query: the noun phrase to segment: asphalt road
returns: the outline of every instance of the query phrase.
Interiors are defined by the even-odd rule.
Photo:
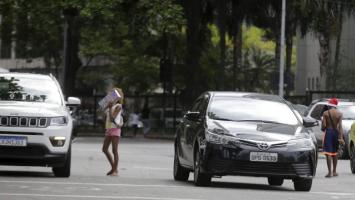
[[[286,179],[282,187],[268,186],[266,178],[243,177],[239,176],[231,177],[215,178],[211,187],[195,187],[192,182],[192,173],[188,182],[174,182],[172,175],[173,153],[173,145],[171,141],[145,139],[140,138],[136,139],[124,138],[120,144],[120,161],[118,177],[110,177],[105,175],[109,168],[108,162],[101,151],[101,143],[104,138],[77,138],[73,145],[72,168],[72,174],[70,178],[57,178],[53,176],[50,168],[0,166],[0,200],[55,199],[63,200],[68,199],[98,199],[118,199],[159,200],[192,200],[209,199],[213,200],[230,199],[253,200],[282,200],[333,199],[355,199],[355,175],[351,174],[348,160],[341,160],[338,167],[339,177],[331,178],[325,178],[326,170],[326,165],[324,157],[320,157],[317,173],[311,192],[294,192],[292,181]]]

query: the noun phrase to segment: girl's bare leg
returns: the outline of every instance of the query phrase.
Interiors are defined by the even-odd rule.
[[[115,136],[113,137],[112,138],[112,146],[113,160],[112,171],[111,175],[113,176],[117,176],[118,174],[118,164],[119,160],[118,149],[119,140],[120,138],[116,136]]]
[[[106,174],[109,175],[113,172],[114,167],[114,163],[111,155],[108,150],[110,144],[112,140],[112,137],[110,136],[105,136],[105,137],[102,148],[103,153],[105,154],[111,166],[111,170]]]

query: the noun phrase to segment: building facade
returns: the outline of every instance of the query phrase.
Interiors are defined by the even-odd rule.
[[[320,47],[318,39],[314,33],[308,33],[305,37],[301,38],[300,36],[298,37],[297,48],[297,67],[295,81],[295,93],[298,95],[304,95],[308,89],[313,91],[320,90],[325,91],[330,89],[326,88],[325,78],[321,79],[320,72],[320,66],[319,57]],[[355,61],[355,16],[344,16],[344,20],[342,28],[342,32],[340,41],[339,58],[338,69],[339,79],[342,79],[342,81],[346,82],[346,78],[354,73]],[[333,38],[330,43],[329,65],[334,65],[335,61],[336,40],[337,39]],[[349,88],[344,87],[344,90],[349,90]]]

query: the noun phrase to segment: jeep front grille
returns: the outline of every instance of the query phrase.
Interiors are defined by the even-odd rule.
[[[44,128],[48,126],[49,124],[49,118],[43,117],[24,117],[4,116],[0,116],[0,126],[20,127],[37,127]]]

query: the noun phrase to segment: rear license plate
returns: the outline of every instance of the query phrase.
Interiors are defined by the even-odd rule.
[[[250,152],[250,161],[261,162],[277,162],[278,160],[278,154],[276,153],[260,152]]]
[[[0,146],[27,146],[27,137],[19,136],[0,136]]]

